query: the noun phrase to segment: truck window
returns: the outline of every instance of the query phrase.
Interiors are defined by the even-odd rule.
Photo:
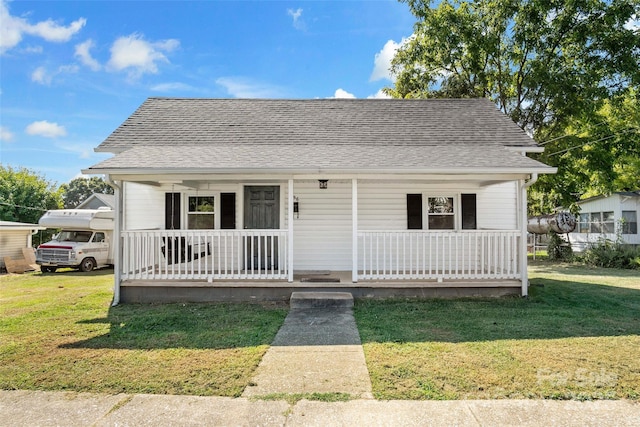
[[[91,231],[76,231],[64,230],[59,233],[57,240],[59,241],[76,242],[86,243],[91,239],[92,233]]]
[[[94,243],[101,243],[105,241],[105,234],[101,232],[96,232],[98,233],[95,233],[93,240]]]

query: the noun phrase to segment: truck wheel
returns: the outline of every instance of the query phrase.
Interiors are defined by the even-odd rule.
[[[54,273],[57,269],[57,267],[47,266],[41,266],[41,272],[44,273]]]
[[[93,270],[96,266],[96,264],[93,258],[84,258],[80,265],[80,270],[83,272],[89,272]]]

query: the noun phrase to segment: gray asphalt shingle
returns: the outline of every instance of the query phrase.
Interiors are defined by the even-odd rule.
[[[488,99],[381,100],[347,99],[292,100],[282,99],[213,99],[149,98],[98,147],[97,151],[115,153],[114,157],[92,167],[95,172],[104,169],[179,169],[192,168],[211,171],[223,169],[324,169],[347,170],[407,168],[417,169],[510,167],[523,168],[545,168],[542,164],[505,147],[533,148],[536,143]]]

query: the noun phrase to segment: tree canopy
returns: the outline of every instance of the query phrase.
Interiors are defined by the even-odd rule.
[[[398,51],[392,63],[392,71],[396,78],[394,87],[385,89],[393,97],[487,97],[546,148],[541,160],[560,169],[558,175],[543,178],[531,194],[541,191],[550,197],[541,197],[532,208],[544,211],[559,205],[570,205],[578,195],[612,191],[626,186],[640,186],[633,176],[638,173],[638,97],[640,85],[640,31],[630,23],[640,17],[640,2],[636,0],[481,0],[469,1],[443,0],[438,3],[420,0],[405,0],[417,20],[413,34]]]
[[[80,177],[72,180],[67,184],[62,184],[60,188],[61,190],[65,208],[74,208],[84,201],[94,193],[112,194],[114,193],[113,188],[106,183],[102,178],[98,177],[84,178]]]
[[[63,204],[59,189],[40,175],[26,168],[14,169],[0,165],[0,220],[37,224],[39,219],[47,210],[62,208]]]

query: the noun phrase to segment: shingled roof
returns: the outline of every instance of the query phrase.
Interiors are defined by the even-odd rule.
[[[147,169],[216,171],[257,169],[302,170],[306,168],[344,170],[353,169],[364,170],[408,168],[412,169],[509,167],[521,169],[552,169],[516,152],[532,150],[537,147],[534,141],[488,99],[431,99],[427,100],[333,99],[301,100],[273,99],[217,99],[149,98],[95,150],[117,155],[89,169],[94,172],[120,170]]]
[[[229,143],[274,144],[373,144],[440,145],[473,143],[482,145],[535,146],[534,142],[508,117],[499,111],[488,99],[434,99],[424,100],[334,99],[302,100],[149,98],[118,128],[98,147],[98,151],[117,152],[139,145],[191,145]]]

